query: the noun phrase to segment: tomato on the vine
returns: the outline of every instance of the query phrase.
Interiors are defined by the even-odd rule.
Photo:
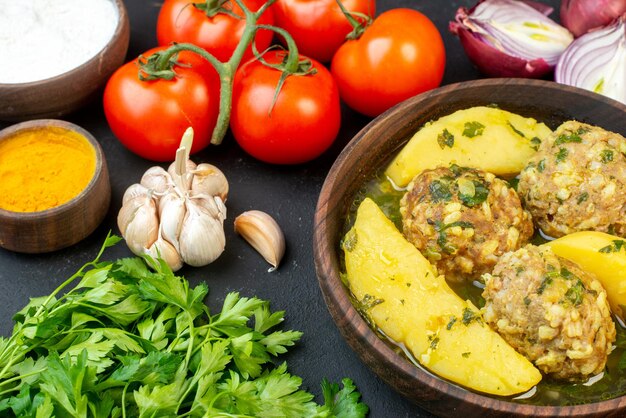
[[[321,62],[330,62],[335,52],[345,40],[353,28],[335,0],[277,0],[273,6],[276,25],[288,31],[295,40],[301,54],[315,59]],[[342,0],[342,4],[348,11],[360,13],[374,17],[376,0]],[[357,20],[361,20],[356,16]]]
[[[215,127],[219,108],[219,77],[212,66],[194,53],[184,51],[176,56],[175,77],[170,80],[162,79],[143,81],[138,78],[138,58],[123,65],[110,77],[105,88],[103,98],[104,112],[108,123],[113,133],[125,147],[142,157],[156,161],[173,161],[182,136],[186,129],[191,126],[194,130],[192,153],[199,151],[210,143],[212,133]],[[142,57],[147,58],[165,47],[150,49]]]
[[[443,77],[445,66],[445,48],[439,31],[430,19],[418,11],[399,7],[383,13],[374,20],[358,39],[346,41],[337,51],[331,63],[331,71],[337,82],[341,97],[346,104],[353,109],[368,116],[376,116],[398,103],[410,97],[439,86]]]
[[[276,90],[283,71],[268,66],[255,59],[247,62],[238,69],[234,79],[232,109],[230,124],[231,130],[236,140],[245,151],[261,161],[277,164],[297,164],[309,161],[319,156],[330,147],[338,133],[340,125],[340,102],[336,84],[328,70],[317,61],[310,59],[311,68],[305,74],[294,74],[287,76],[276,97]],[[263,59],[270,64],[281,64],[287,52],[272,50],[263,55]],[[301,56],[300,60],[307,60]]]
[[[169,45],[173,42],[194,44],[203,48],[212,54],[219,60],[223,62],[228,61],[238,45],[245,27],[244,13],[235,0],[211,0],[194,2],[193,0],[165,0],[160,10],[157,22],[157,38],[159,45]],[[274,35],[272,31],[266,30],[258,30],[255,37],[256,47],[261,51],[267,48],[271,43]],[[274,21],[272,9],[268,8],[258,20],[258,24],[272,25]],[[252,11],[257,11],[266,2],[262,0],[244,0],[244,4]],[[253,54],[249,46],[243,59],[251,58]],[[231,13],[218,12],[219,7],[227,9]],[[207,11],[201,10],[207,7]]]

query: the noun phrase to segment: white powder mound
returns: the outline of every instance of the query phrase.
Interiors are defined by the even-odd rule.
[[[118,11],[111,0],[0,0],[0,56],[2,60],[0,67],[0,83],[12,84],[37,81],[53,77],[69,71],[94,57],[110,40],[116,28],[118,20]]]

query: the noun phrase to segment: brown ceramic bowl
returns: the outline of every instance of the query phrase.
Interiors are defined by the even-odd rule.
[[[129,43],[130,32],[128,16],[123,0],[112,0],[118,11],[118,21],[117,26],[112,37],[105,47],[94,57],[68,72],[46,79],[32,82],[9,84],[0,83],[0,120],[17,121],[41,118],[57,118],[77,110],[95,98],[112,73],[124,62]]]
[[[87,236],[101,223],[107,213],[111,197],[111,191],[107,166],[104,154],[97,140],[88,132],[82,128],[71,123],[59,120],[47,120],[43,119],[19,123],[0,131],[0,142],[18,132],[36,129],[48,126],[60,127],[77,132],[85,138],[94,147],[96,155],[96,165],[94,175],[91,180],[81,192],[69,201],[53,208],[36,212],[17,212],[0,209],[0,247],[17,252],[32,253],[41,253],[53,251],[73,245]]]
[[[449,85],[411,98],[376,118],[359,132],[341,153],[331,169],[321,190],[315,216],[314,231],[314,255],[319,284],[330,312],[339,329],[351,347],[376,374],[401,394],[432,413],[444,417],[461,416],[502,417],[605,416],[626,417],[626,396],[595,403],[561,407],[525,405],[478,394],[446,381],[416,366],[397,353],[375,333],[352,305],[347,291],[340,278],[340,255],[339,244],[347,213],[359,190],[380,168],[385,166],[417,129],[426,122],[467,107],[497,103],[501,108],[546,122],[553,129],[565,120],[575,119],[626,135],[626,106],[597,94],[547,81],[516,79],[489,79]]]

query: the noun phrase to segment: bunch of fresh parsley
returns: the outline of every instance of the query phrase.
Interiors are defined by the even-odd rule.
[[[120,240],[110,235],[95,259],[83,267],[48,296],[35,298],[14,317],[15,324],[11,337],[0,339],[0,415],[22,417],[344,417],[364,417],[368,411],[350,379],[342,379],[343,388],[324,380],[322,386],[325,405],[317,405],[312,394],[300,389],[301,379],[288,373],[286,363],[275,365],[271,359],[283,353],[301,337],[302,332],[271,330],[283,320],[284,312],[271,312],[267,301],[231,293],[226,296],[221,312],[212,315],[203,301],[209,290],[204,283],[191,289],[186,279],[174,275],[165,263],[147,258],[131,258],[110,262],[100,262],[104,250]],[[75,287],[66,289],[77,280]]]

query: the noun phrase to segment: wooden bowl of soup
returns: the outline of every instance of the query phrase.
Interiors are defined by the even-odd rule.
[[[62,120],[41,119],[18,123],[0,131],[0,230],[0,247],[17,252],[30,253],[42,253],[54,251],[73,245],[92,233],[105,217],[110,203],[111,191],[107,166],[104,154],[96,138],[80,126]]]
[[[7,44],[5,53],[15,57],[5,67],[0,80],[0,120],[20,121],[44,118],[57,118],[75,111],[95,99],[112,73],[124,62],[130,39],[130,23],[123,0],[97,0],[93,2],[74,1],[56,1],[49,10],[38,14],[34,2],[16,2],[4,12],[0,21]]]
[[[356,297],[347,274],[345,251],[358,244],[358,236],[350,233],[357,215],[357,208],[370,194],[386,214],[397,209],[389,209],[403,192],[392,187],[377,187],[387,180],[387,167],[420,128],[457,111],[478,106],[493,107],[535,120],[554,130],[565,121],[574,120],[603,128],[626,136],[626,106],[597,94],[548,81],[517,79],[488,79],[455,84],[432,90],[401,103],[373,120],[357,134],[341,153],[332,167],[322,187],[316,210],[314,228],[314,256],[319,284],[329,310],[338,328],[356,354],[383,380],[401,394],[421,407],[438,416],[451,417],[460,415],[498,417],[513,416],[536,417],[569,416],[626,416],[626,374],[618,370],[623,348],[617,348],[609,355],[606,370],[583,382],[560,382],[542,375],[541,381],[518,393],[501,395],[487,392],[440,376],[424,356],[426,352],[411,352],[412,343],[388,338],[389,329],[374,321],[368,313],[372,307],[381,302],[374,294]],[[381,271],[371,271],[372,280],[382,280],[385,260],[395,254],[373,254],[383,261]],[[616,346],[624,346],[625,330],[619,320],[614,317],[617,334]],[[415,153],[427,166],[433,156],[427,148],[416,148]],[[470,153],[495,154],[478,141]],[[438,139],[442,150],[453,143],[445,134]],[[456,326],[467,318],[453,318],[441,328]],[[415,310],[437,308],[433,303],[415,304]],[[397,305],[409,304],[401,293],[396,293]],[[439,342],[439,338],[431,338],[428,348],[433,351]],[[503,370],[504,386],[517,382],[506,382],[507,374],[514,375],[514,371]],[[484,339],[487,353],[494,340]],[[499,155],[500,159],[514,158],[504,152]],[[469,296],[461,293],[458,300],[465,300]],[[373,241],[383,237],[375,235],[368,240]],[[480,376],[480,371],[474,370],[472,376]],[[409,323],[402,325],[407,329],[412,328]],[[469,357],[471,353],[461,353],[463,357]],[[479,321],[477,316],[468,319]],[[528,138],[531,144],[536,139]],[[391,197],[387,199],[385,189]],[[430,267],[418,266],[422,270]]]

